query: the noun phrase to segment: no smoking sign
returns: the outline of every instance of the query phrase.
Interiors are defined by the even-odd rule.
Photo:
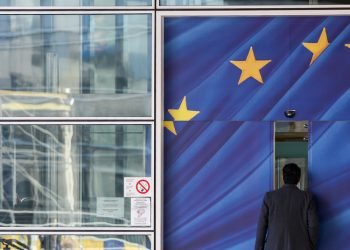
[[[124,177],[124,197],[151,197],[152,190],[151,182],[151,178],[149,177]]]
[[[141,194],[147,194],[149,192],[150,188],[150,184],[147,180],[143,179],[142,179],[138,181],[136,185],[136,191]]]

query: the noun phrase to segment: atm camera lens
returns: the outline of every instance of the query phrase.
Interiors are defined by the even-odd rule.
[[[286,110],[284,113],[287,118],[293,118],[296,114],[296,110]]]

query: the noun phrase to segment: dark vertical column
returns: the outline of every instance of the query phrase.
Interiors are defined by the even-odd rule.
[[[116,125],[115,128],[115,147],[116,151],[115,160],[115,183],[116,181],[115,188],[115,196],[118,197],[124,197],[124,177],[130,176],[127,172],[127,165],[126,167],[127,159],[127,153],[128,153],[126,149],[124,149],[125,139],[125,133],[127,133],[127,131],[124,125]],[[130,211],[130,206],[128,202],[125,202],[125,211]],[[122,223],[124,222],[116,218],[115,223]],[[129,199],[123,198],[127,200]]]
[[[52,75],[51,62],[49,57],[49,53],[51,53],[51,38],[53,34],[53,29],[54,29],[53,25],[54,19],[53,15],[41,15],[40,18],[40,25],[43,44],[42,48],[43,68],[43,89],[38,91],[41,91],[52,92],[53,88],[52,83]],[[41,6],[51,6],[53,0],[41,0],[40,2]]]
[[[124,15],[115,15],[115,70],[115,93],[124,93],[124,91],[127,86],[127,79],[125,76],[125,72],[123,63],[124,45],[123,47],[124,37]],[[118,125],[115,128],[115,143],[117,150],[115,165],[116,171],[115,177],[116,179],[116,196],[123,197],[124,187],[123,181],[125,176],[128,176],[126,172],[125,166],[126,162],[126,157],[122,154],[120,149],[124,150],[123,149],[124,145],[124,136],[125,131],[124,126]],[[120,4],[120,5],[124,4],[123,1],[116,1],[116,5]]]
[[[146,125],[145,128],[145,164],[146,162],[145,169],[145,176],[151,176],[152,167],[151,166],[151,154],[155,154],[154,150],[153,152],[152,149],[151,141],[152,132],[150,128],[150,126]]]
[[[125,128],[123,125],[116,125],[115,128],[115,147],[116,151],[115,160],[115,176],[116,184],[115,191],[116,197],[123,197],[124,195],[124,177],[128,177],[128,174],[125,167],[126,161],[127,160],[125,154],[127,154],[127,152],[125,152],[124,146]]]
[[[123,47],[124,39],[124,15],[116,15],[115,18],[115,25],[116,29],[115,38],[115,70],[116,74],[115,81],[115,93],[124,93],[127,88],[128,84],[128,80],[126,76],[123,60],[124,50],[124,45]]]
[[[91,41],[91,16],[89,15],[83,15],[82,18],[82,73],[81,90],[80,92],[84,94],[92,93],[93,92],[94,84],[94,77],[93,60],[94,54],[92,50],[91,49],[91,43],[93,43],[93,41]],[[83,0],[83,6],[89,6],[93,5],[93,0]]]
[[[94,188],[91,189],[91,183],[90,181],[92,173],[92,162],[93,154],[91,136],[91,126],[87,125],[85,126],[81,126],[80,130],[82,139],[81,140],[81,158],[82,165],[81,170],[82,175],[81,180],[81,202],[82,206],[81,208],[82,212],[90,212],[90,205],[92,193]],[[93,52],[91,49],[91,43],[94,41],[91,41],[91,15],[82,15],[81,20],[81,42],[82,40],[81,49],[81,67],[82,71],[81,74],[82,76],[80,89],[80,93],[85,94],[91,94],[94,83],[94,71],[92,67],[93,62],[92,59],[94,56]],[[93,0],[83,0],[82,3],[83,6],[89,6],[93,4]],[[82,223],[89,221],[83,217],[82,219]]]
[[[1,125],[1,132],[2,162],[3,160],[2,169],[2,183],[1,183],[3,190],[3,197],[2,208],[7,209],[13,209],[14,205],[13,200],[14,196],[13,183],[13,167],[7,162],[11,162],[12,158],[10,150],[12,150],[10,143],[10,135],[11,131],[10,126],[6,125]],[[5,213],[1,215],[1,221],[5,223],[10,223],[10,218],[9,214]]]
[[[90,212],[89,206],[90,202],[91,192],[91,185],[90,180],[92,164],[92,159],[93,151],[91,147],[91,126],[89,125],[83,125],[78,127],[81,135],[81,157],[82,167],[81,171],[82,175],[81,180],[81,202],[82,206],[81,208],[83,212]],[[85,222],[84,217],[82,222]]]

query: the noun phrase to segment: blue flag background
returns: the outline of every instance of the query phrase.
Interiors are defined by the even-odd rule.
[[[294,120],[346,120],[350,119],[349,107],[350,103],[350,49],[344,46],[350,42],[350,17],[346,16],[326,17],[322,16],[310,17],[299,16],[295,17],[182,17],[166,18],[164,23],[165,43],[164,57],[165,83],[165,111],[170,108],[178,107],[183,97],[187,96],[188,105],[202,112],[193,119],[198,121],[217,120],[224,121],[233,120],[285,120],[284,111],[292,108],[298,110]],[[252,46],[257,60],[273,60],[260,70],[264,83],[260,84],[255,79],[250,78],[238,86],[241,70],[231,64],[229,60],[245,60],[250,47]],[[324,27],[326,28],[328,40],[331,45],[310,65],[312,53],[303,46],[302,42],[317,42]],[[170,118],[166,111],[165,116],[166,120]]]
[[[350,244],[350,184],[350,153],[350,121],[338,121],[336,122],[312,122],[310,129],[309,154],[309,186],[317,198],[320,217],[322,222],[321,226],[319,246],[318,250],[340,249],[348,249]]]
[[[254,246],[256,223],[264,192],[272,189],[273,177],[273,120],[309,120],[311,125],[309,147],[309,187],[318,197],[322,222],[320,249],[347,249],[349,244],[349,187],[348,183],[350,127],[348,122],[335,122],[341,120],[350,121],[350,49],[344,45],[350,43],[350,16],[302,16],[252,17],[165,17],[164,22],[164,120],[173,122],[177,135],[165,130],[165,170],[164,174],[165,186],[165,249],[170,250],[224,249],[251,250]],[[272,60],[260,69],[263,85],[253,78],[249,78],[238,85],[242,71],[229,61],[245,61],[252,46],[256,60]],[[304,47],[303,43],[317,43],[324,28],[330,44],[310,66],[312,52]],[[200,111],[197,115],[177,118],[169,113],[168,109]],[[286,118],[283,112],[295,108],[297,112],[294,118]],[[183,102],[186,96],[186,108]]]
[[[202,249],[253,249],[255,238],[256,223],[264,192],[270,190],[272,185],[273,145],[273,127],[271,122],[187,122],[177,137],[172,135],[172,140],[167,140],[165,148],[165,173],[164,180],[165,191],[164,195],[165,227],[164,237],[165,249],[170,250],[184,249],[189,250]]]

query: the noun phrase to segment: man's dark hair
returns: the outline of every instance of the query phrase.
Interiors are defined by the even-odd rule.
[[[293,163],[288,163],[290,164],[286,164],[283,168],[283,179],[285,184],[293,184],[295,185],[300,181],[301,171],[300,167],[297,164]]]

